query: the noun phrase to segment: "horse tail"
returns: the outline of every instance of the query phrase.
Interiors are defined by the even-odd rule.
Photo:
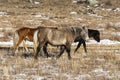
[[[36,52],[38,45],[38,35],[37,37],[39,30],[36,30],[34,33],[33,39],[34,47],[34,54],[36,54],[37,50]]]
[[[14,51],[16,47],[19,39],[19,36],[18,31],[15,31],[13,38],[13,45]]]

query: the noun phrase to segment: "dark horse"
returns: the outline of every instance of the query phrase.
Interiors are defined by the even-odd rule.
[[[98,42],[100,42],[100,32],[98,30],[88,29],[88,34],[89,38],[93,37],[93,39],[94,39]],[[84,41],[81,37],[81,40],[80,37],[78,37],[73,41],[75,42],[79,42],[74,52],[76,52],[81,45],[82,43],[84,48],[84,49],[87,54],[87,52],[85,40]]]
[[[88,39],[88,30],[86,26],[81,26],[83,27],[71,27],[56,29],[52,29],[46,28],[38,30],[34,33],[34,49],[36,49],[35,54],[35,58],[37,59],[38,54],[43,46],[44,49],[44,47],[47,43],[52,45],[55,46],[60,46],[61,50],[60,48],[60,54],[56,57],[59,58],[64,52],[65,49],[68,55],[68,59],[71,59],[70,50],[71,52],[71,45],[73,41],[74,43],[74,40],[78,37],[79,37],[85,41]],[[48,52],[47,55],[48,57]]]

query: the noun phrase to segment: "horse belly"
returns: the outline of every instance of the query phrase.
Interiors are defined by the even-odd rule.
[[[52,33],[48,34],[48,42],[53,45],[65,45],[67,41],[66,37],[67,36],[62,33],[56,32],[53,33],[51,34]]]
[[[50,44],[58,46],[56,45],[65,45],[66,43],[66,39],[58,40],[59,39],[55,40],[50,41],[49,40]]]

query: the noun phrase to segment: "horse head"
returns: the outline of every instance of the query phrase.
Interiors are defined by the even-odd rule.
[[[88,34],[89,38],[93,37],[97,42],[100,42],[100,32],[98,30],[88,29]]]
[[[74,41],[75,42],[80,41],[78,40],[82,39],[86,41],[89,39],[88,34],[88,30],[86,26],[78,27],[80,26],[76,27],[73,27],[76,29],[74,29],[76,33],[76,37]]]
[[[93,38],[98,42],[100,42],[100,33],[98,31]]]

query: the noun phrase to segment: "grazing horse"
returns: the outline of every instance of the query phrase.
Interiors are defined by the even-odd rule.
[[[100,42],[100,32],[98,30],[88,29],[88,34],[89,38],[93,37],[97,42]],[[82,43],[84,48],[84,49],[87,54],[87,52],[85,40],[79,38],[79,37],[75,39],[74,42],[79,42],[74,52],[76,52],[81,45]]]
[[[37,29],[45,28],[47,28],[43,26],[39,26],[35,28],[33,28],[23,27],[15,31],[13,38],[13,43],[14,41],[13,45],[14,43],[14,56],[18,51],[18,49],[21,43],[23,42],[23,46],[28,53],[28,49],[26,43],[25,45],[25,40],[33,41],[33,37],[34,33]],[[54,27],[46,27],[49,28],[56,28]]]
[[[72,27],[53,29],[46,28],[38,30],[34,33],[34,49],[36,49],[35,54],[35,56],[36,60],[39,52],[40,52],[41,48],[45,46],[47,43],[52,45],[53,46],[60,46],[61,50],[60,48],[60,54],[56,57],[59,58],[63,53],[65,49],[68,55],[68,59],[71,59],[70,50],[71,52],[71,45],[73,41],[74,43],[74,40],[78,37],[82,38],[83,40],[87,40],[89,38],[88,35],[88,30],[86,26],[81,26],[83,27]],[[48,54],[47,55],[48,57]]]

